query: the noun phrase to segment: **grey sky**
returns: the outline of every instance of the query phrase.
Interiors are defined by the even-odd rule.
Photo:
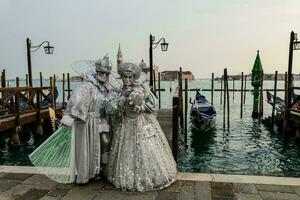
[[[222,73],[224,67],[227,67],[230,74],[236,74],[242,72],[249,73],[255,60],[256,53],[259,49],[265,73],[272,73],[277,69],[281,73],[287,70],[289,34],[291,30],[300,32],[300,0],[294,0],[205,0],[180,0],[151,1],[133,0],[122,1],[110,0],[22,0],[0,0],[0,22],[1,26],[0,37],[1,46],[0,51],[0,69],[6,69],[9,78],[24,77],[27,72],[26,49],[26,37],[30,38],[34,46],[47,39],[55,48],[55,55],[45,55],[43,49],[32,54],[33,78],[38,77],[38,72],[43,71],[44,76],[66,72],[73,72],[70,66],[73,61],[99,58],[108,53],[115,66],[118,44],[121,43],[124,61],[139,62],[143,58],[148,63],[149,33],[155,34],[156,38],[165,37],[170,44],[168,52],[161,52],[159,48],[154,50],[154,64],[160,66],[161,70],[172,70],[181,67],[185,70],[192,70],[197,77],[209,77],[213,71],[218,75]],[[294,58],[294,73],[300,73],[300,51],[295,51]]]

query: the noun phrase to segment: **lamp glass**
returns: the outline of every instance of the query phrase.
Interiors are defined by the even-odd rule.
[[[54,47],[52,46],[46,45],[48,46],[44,46],[45,53],[48,54],[53,54],[54,50]]]
[[[300,50],[300,41],[297,41],[293,43],[293,50]]]
[[[163,51],[167,51],[168,47],[168,43],[164,42],[162,43],[161,44],[161,50]]]

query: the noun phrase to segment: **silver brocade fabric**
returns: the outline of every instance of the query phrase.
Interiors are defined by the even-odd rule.
[[[140,191],[145,191],[164,188],[168,186],[176,180],[176,164],[165,135],[162,130],[155,116],[157,109],[157,100],[151,92],[142,85],[137,85],[132,88],[136,97],[139,93],[143,98],[143,103],[146,110],[138,114],[134,112],[132,103],[140,104],[139,101],[125,96],[124,91],[120,90],[111,92],[108,98],[108,103],[106,107],[107,112],[113,116],[113,138],[111,146],[110,157],[108,163],[108,180],[121,190]]]
[[[104,86],[100,85],[93,75],[89,75],[75,90],[72,95],[68,103],[67,108],[64,114],[69,116],[75,119],[74,123],[75,141],[75,151],[76,179],[76,183],[85,183],[89,181],[89,179],[94,177],[100,172],[101,156],[101,145],[99,132],[103,131],[107,132],[108,130],[107,117],[105,113],[104,105],[103,103],[108,93],[108,89]]]

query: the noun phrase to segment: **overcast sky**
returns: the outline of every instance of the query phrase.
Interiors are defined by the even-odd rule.
[[[0,44],[0,69],[6,69],[9,78],[24,77],[27,72],[26,40],[29,36],[34,46],[47,39],[55,48],[55,53],[51,55],[45,55],[43,49],[32,54],[32,61],[33,77],[37,78],[40,70],[46,76],[68,72],[73,73],[71,66],[74,61],[100,58],[107,53],[115,66],[118,47],[120,42],[124,60],[138,63],[143,58],[148,64],[149,58],[149,34],[152,33],[156,38],[165,37],[170,44],[167,52],[161,52],[160,47],[154,50],[154,64],[160,66],[160,70],[174,70],[180,67],[193,72],[197,78],[210,77],[212,72],[219,76],[223,71],[223,67],[227,67],[229,74],[237,74],[241,72],[249,73],[253,65],[257,50],[259,50],[265,73],[273,73],[276,69],[281,73],[287,71],[289,38],[291,31],[300,32],[300,0],[294,0],[196,0],[128,0],[124,1],[106,0],[0,0]],[[294,51],[294,73],[300,73],[300,51]]]

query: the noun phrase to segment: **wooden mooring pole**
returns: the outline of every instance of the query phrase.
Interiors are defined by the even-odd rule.
[[[26,86],[27,88],[29,83],[28,82],[28,74],[26,74]]]
[[[20,115],[20,111],[19,96],[19,92],[16,92],[15,95],[15,113],[16,111],[15,120],[15,124],[16,124],[15,128],[10,136],[9,140],[10,145],[15,146],[19,146],[20,144],[19,133],[21,129]]]
[[[6,77],[5,68],[2,72],[1,79],[1,87],[4,88],[6,87]]]
[[[259,123],[260,123],[263,116],[263,98],[264,100],[263,95],[263,79],[262,77],[261,82],[260,95],[259,110]]]
[[[244,80],[245,78],[244,88],[244,92],[243,103],[245,106],[246,96],[247,82],[247,75],[243,76],[245,77]]]
[[[158,90],[159,102],[159,110],[161,107],[161,93],[160,88],[161,90],[160,79],[160,72],[158,72],[158,88],[159,92]]]
[[[36,93],[36,97],[37,111],[36,116],[37,120],[36,125],[36,134],[39,134],[37,135],[42,136],[44,132],[43,129],[42,125],[42,121],[40,113],[41,113],[42,105],[41,106],[42,101],[41,96],[42,98],[41,92],[42,94],[42,89]],[[41,73],[40,74],[41,76]]]
[[[19,77],[16,77],[16,87],[19,87],[20,85],[19,81]]]
[[[188,123],[187,124],[188,116],[187,118],[188,109],[188,79],[185,78],[185,111],[184,109],[185,113],[185,118],[184,122],[185,122],[184,126],[185,132],[184,130],[185,134],[185,145],[187,145],[187,129]]]
[[[235,79],[234,78],[232,79],[233,83],[233,92],[232,90],[233,94],[233,100],[234,100],[235,86]]]
[[[67,88],[68,94],[67,98],[69,101],[70,95],[70,77],[68,72],[67,74]]]
[[[62,103],[62,108],[65,108],[65,73],[63,73],[63,77],[62,90],[62,96],[63,94],[62,98],[63,102]]]
[[[182,83],[182,69],[180,66],[179,77],[179,107],[180,123],[181,129],[183,132],[184,124],[183,119],[184,121],[183,114],[183,97],[182,92],[183,94]]]
[[[243,71],[241,74],[241,97],[240,101],[241,99],[240,110],[240,118],[244,117],[243,116],[243,79],[244,75],[243,77]]]
[[[226,88],[227,104],[227,127],[229,131],[230,125],[230,119],[229,121],[230,117],[230,110],[229,106],[230,108],[229,95],[229,90],[228,81],[228,77],[227,68],[225,68],[226,80]]]
[[[288,75],[287,77],[287,72],[285,72],[285,79],[284,83],[286,84],[284,84],[285,90],[284,97],[285,107],[287,107],[287,95],[288,91],[287,93],[288,87],[287,79]],[[286,130],[288,126],[288,123],[286,119],[287,118],[286,114],[287,116],[287,112],[284,112],[283,127],[283,133],[286,134],[287,132]]]
[[[274,130],[275,114],[275,106],[277,94],[277,78],[278,72],[276,69],[275,73],[274,84],[274,94],[273,98],[272,113],[271,128],[272,132]]]
[[[53,77],[49,77],[50,87],[50,92],[52,97],[51,101],[52,109],[53,107],[53,102],[54,104],[53,97]]]
[[[54,111],[56,111],[56,97],[55,99],[56,95],[56,77],[57,76],[53,75],[53,81],[52,94],[52,98],[53,106],[52,106]]]
[[[42,72],[38,73],[40,74],[40,87],[43,87],[43,79]]]
[[[223,83],[223,77],[221,77],[221,88],[220,99],[220,103],[222,106],[222,97]]]
[[[179,111],[179,97],[175,96],[173,98],[172,116],[172,150],[175,161],[177,162],[177,158],[178,142],[178,133],[179,125],[178,127]]]
[[[223,107],[223,129],[225,129],[226,123],[226,119],[225,121],[226,117],[226,69],[225,67],[223,76],[224,86],[224,94],[223,98],[224,96]],[[221,93],[222,95],[222,90]]]
[[[213,100],[214,90],[214,73],[212,73],[211,86],[211,104],[213,105],[214,104],[213,102],[214,98]]]

